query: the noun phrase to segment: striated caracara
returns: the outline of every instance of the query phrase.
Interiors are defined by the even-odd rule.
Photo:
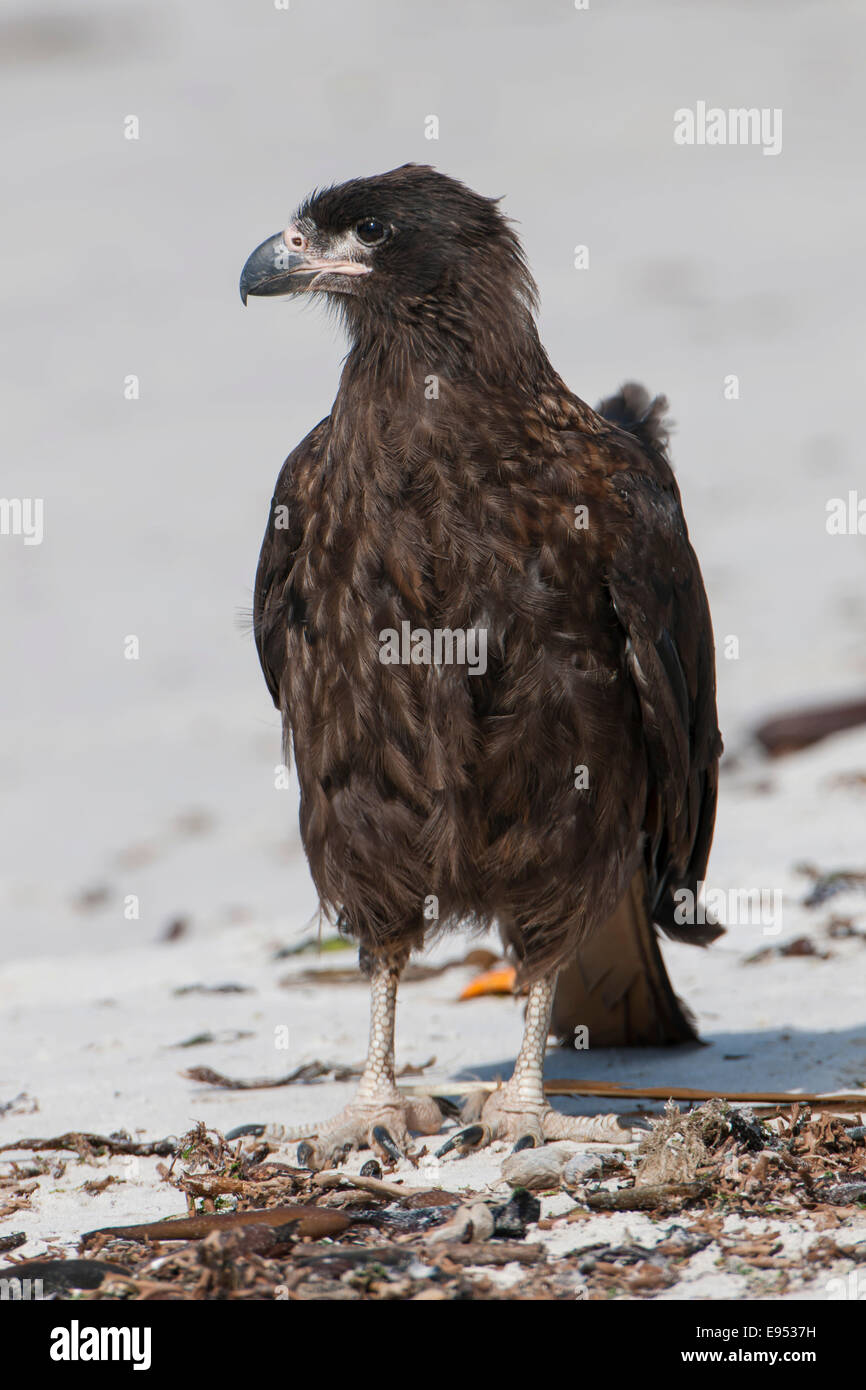
[[[523,1041],[511,1080],[488,1097],[472,1130],[445,1147],[503,1139],[524,1144],[586,1131],[545,1104],[541,1068],[551,1023],[560,1036],[587,1022],[593,1043],[665,1041],[694,1035],[666,977],[653,928],[704,944],[717,929],[683,924],[674,895],[703,879],[714,823],[719,754],[712,629],[703,583],[665,450],[664,401],[630,384],[595,410],[569,391],[544,352],[534,321],[536,290],[516,234],[494,201],[427,167],[410,166],[317,192],[301,205],[287,229],[254,250],[242,271],[241,295],[320,294],[339,310],[351,343],[333,409],[289,455],[277,482],[255,582],[254,629],[260,661],[297,765],[302,839],[322,904],[357,941],[372,988],[371,1045],[356,1100],[303,1145],[304,1162],[325,1167],[351,1148],[373,1144],[393,1157],[406,1149],[409,1133],[438,1131],[442,1113],[432,1100],[405,1097],[395,1085],[393,1047],[396,986],[409,954],[436,930],[497,924],[529,989]]]

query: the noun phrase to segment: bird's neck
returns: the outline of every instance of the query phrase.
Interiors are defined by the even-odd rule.
[[[443,390],[458,390],[470,400],[474,393],[479,403],[502,396],[516,404],[521,398],[532,399],[563,386],[544,350],[530,315],[524,317],[468,323],[463,316],[438,316],[435,323],[425,316],[356,334],[344,366],[337,404],[356,410],[371,403],[397,399],[409,411],[415,401],[419,414],[427,413],[427,403],[437,400]]]

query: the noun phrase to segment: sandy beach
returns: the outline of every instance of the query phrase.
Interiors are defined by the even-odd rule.
[[[753,731],[766,715],[823,701],[862,698],[866,685],[864,535],[828,533],[828,506],[862,486],[862,195],[850,177],[859,154],[853,74],[865,18],[847,9],[622,4],[615,9],[517,5],[328,4],[327,41],[312,5],[187,4],[15,2],[2,22],[8,204],[3,246],[5,497],[43,499],[41,543],[0,536],[4,832],[0,900],[0,1179],[33,1156],[14,1142],[77,1131],[179,1137],[199,1122],[225,1133],[247,1122],[291,1126],[333,1113],[351,1097],[351,1080],[233,1092],[183,1075],[197,1065],[234,1077],[279,1077],[310,1061],[353,1067],[366,1046],[367,990],[360,978],[328,982],[355,964],[352,951],[285,953],[318,932],[317,903],[297,831],[297,783],[279,787],[280,733],[248,631],[255,565],[274,480],[285,454],[330,409],[345,345],[325,315],[289,304],[241,306],[235,285],[247,254],[313,186],[414,161],[431,163],[493,196],[516,220],[541,291],[541,337],[568,385],[591,403],[631,378],[668,394],[676,427],[671,451],[713,612],[725,757],[708,886],[728,895],[766,891],[772,919],[735,923],[711,950],[664,946],[670,977],[697,1017],[703,1047],[549,1052],[546,1077],[709,1091],[863,1092],[866,1086],[866,738],[862,727],[774,761],[760,752]],[[64,1167],[0,1190],[0,1237],[23,1232],[14,1258],[74,1253],[83,1230],[181,1215],[188,1205],[150,1157],[66,1155]],[[523,1004],[510,996],[457,1001],[474,968],[458,963],[478,941],[456,936],[439,942],[424,961],[454,967],[404,986],[398,1013],[397,1061],[437,1087],[507,1076],[519,1042]],[[866,1215],[861,1201],[830,1225],[851,1256],[811,1266],[806,1255],[830,1227],[805,1210],[722,1216],[725,1237],[775,1237],[785,1271],[727,1256],[716,1235],[659,1287],[626,1295],[664,1299],[828,1299],[864,1256]],[[551,1262],[595,1242],[658,1244],[684,1219],[618,1211],[560,1223],[575,1201],[565,1190],[542,1194],[541,1241]],[[699,101],[782,110],[781,148],[677,146],[672,113]],[[429,1186],[502,1196],[504,1146],[436,1161],[430,1144],[420,1164]],[[558,1099],[569,1114],[611,1111],[642,1125],[663,1110],[658,1103]],[[815,877],[845,870],[853,877],[810,906]],[[519,1264],[495,1272],[504,1293],[520,1284]],[[392,1180],[418,1182],[418,1171],[403,1163]],[[588,269],[575,269],[575,247],[589,247]]]

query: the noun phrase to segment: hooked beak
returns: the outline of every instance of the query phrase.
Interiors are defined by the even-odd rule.
[[[248,258],[241,275],[239,288],[242,301],[245,305],[249,296],[279,296],[317,288],[340,289],[339,278],[333,284],[330,277],[355,277],[369,273],[370,267],[359,262],[312,256],[308,251],[297,252],[289,249],[285,239],[286,234],[282,232],[261,243]]]

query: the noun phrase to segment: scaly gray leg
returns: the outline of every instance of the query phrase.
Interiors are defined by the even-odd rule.
[[[625,1142],[629,1133],[618,1128],[615,1116],[587,1117],[568,1117],[554,1110],[544,1099],[543,1070],[556,977],[556,972],[530,986],[522,1042],[512,1075],[508,1082],[484,1098],[484,1093],[469,1098],[463,1112],[464,1120],[477,1117],[477,1121],[451,1137],[439,1151],[439,1157],[456,1148],[465,1151],[474,1150],[499,1139],[513,1142],[516,1149],[535,1146],[551,1139],[587,1142]]]
[[[375,962],[371,976],[371,1010],[368,1054],[355,1099],[328,1123],[301,1132],[315,1137],[316,1143],[305,1142],[298,1147],[298,1160],[305,1166],[318,1170],[340,1162],[349,1150],[371,1146],[391,1160],[397,1160],[409,1149],[409,1131],[432,1135],[440,1130],[443,1112],[431,1097],[409,1097],[400,1092],[395,1081],[394,1043],[396,1000],[400,969],[383,962]]]

